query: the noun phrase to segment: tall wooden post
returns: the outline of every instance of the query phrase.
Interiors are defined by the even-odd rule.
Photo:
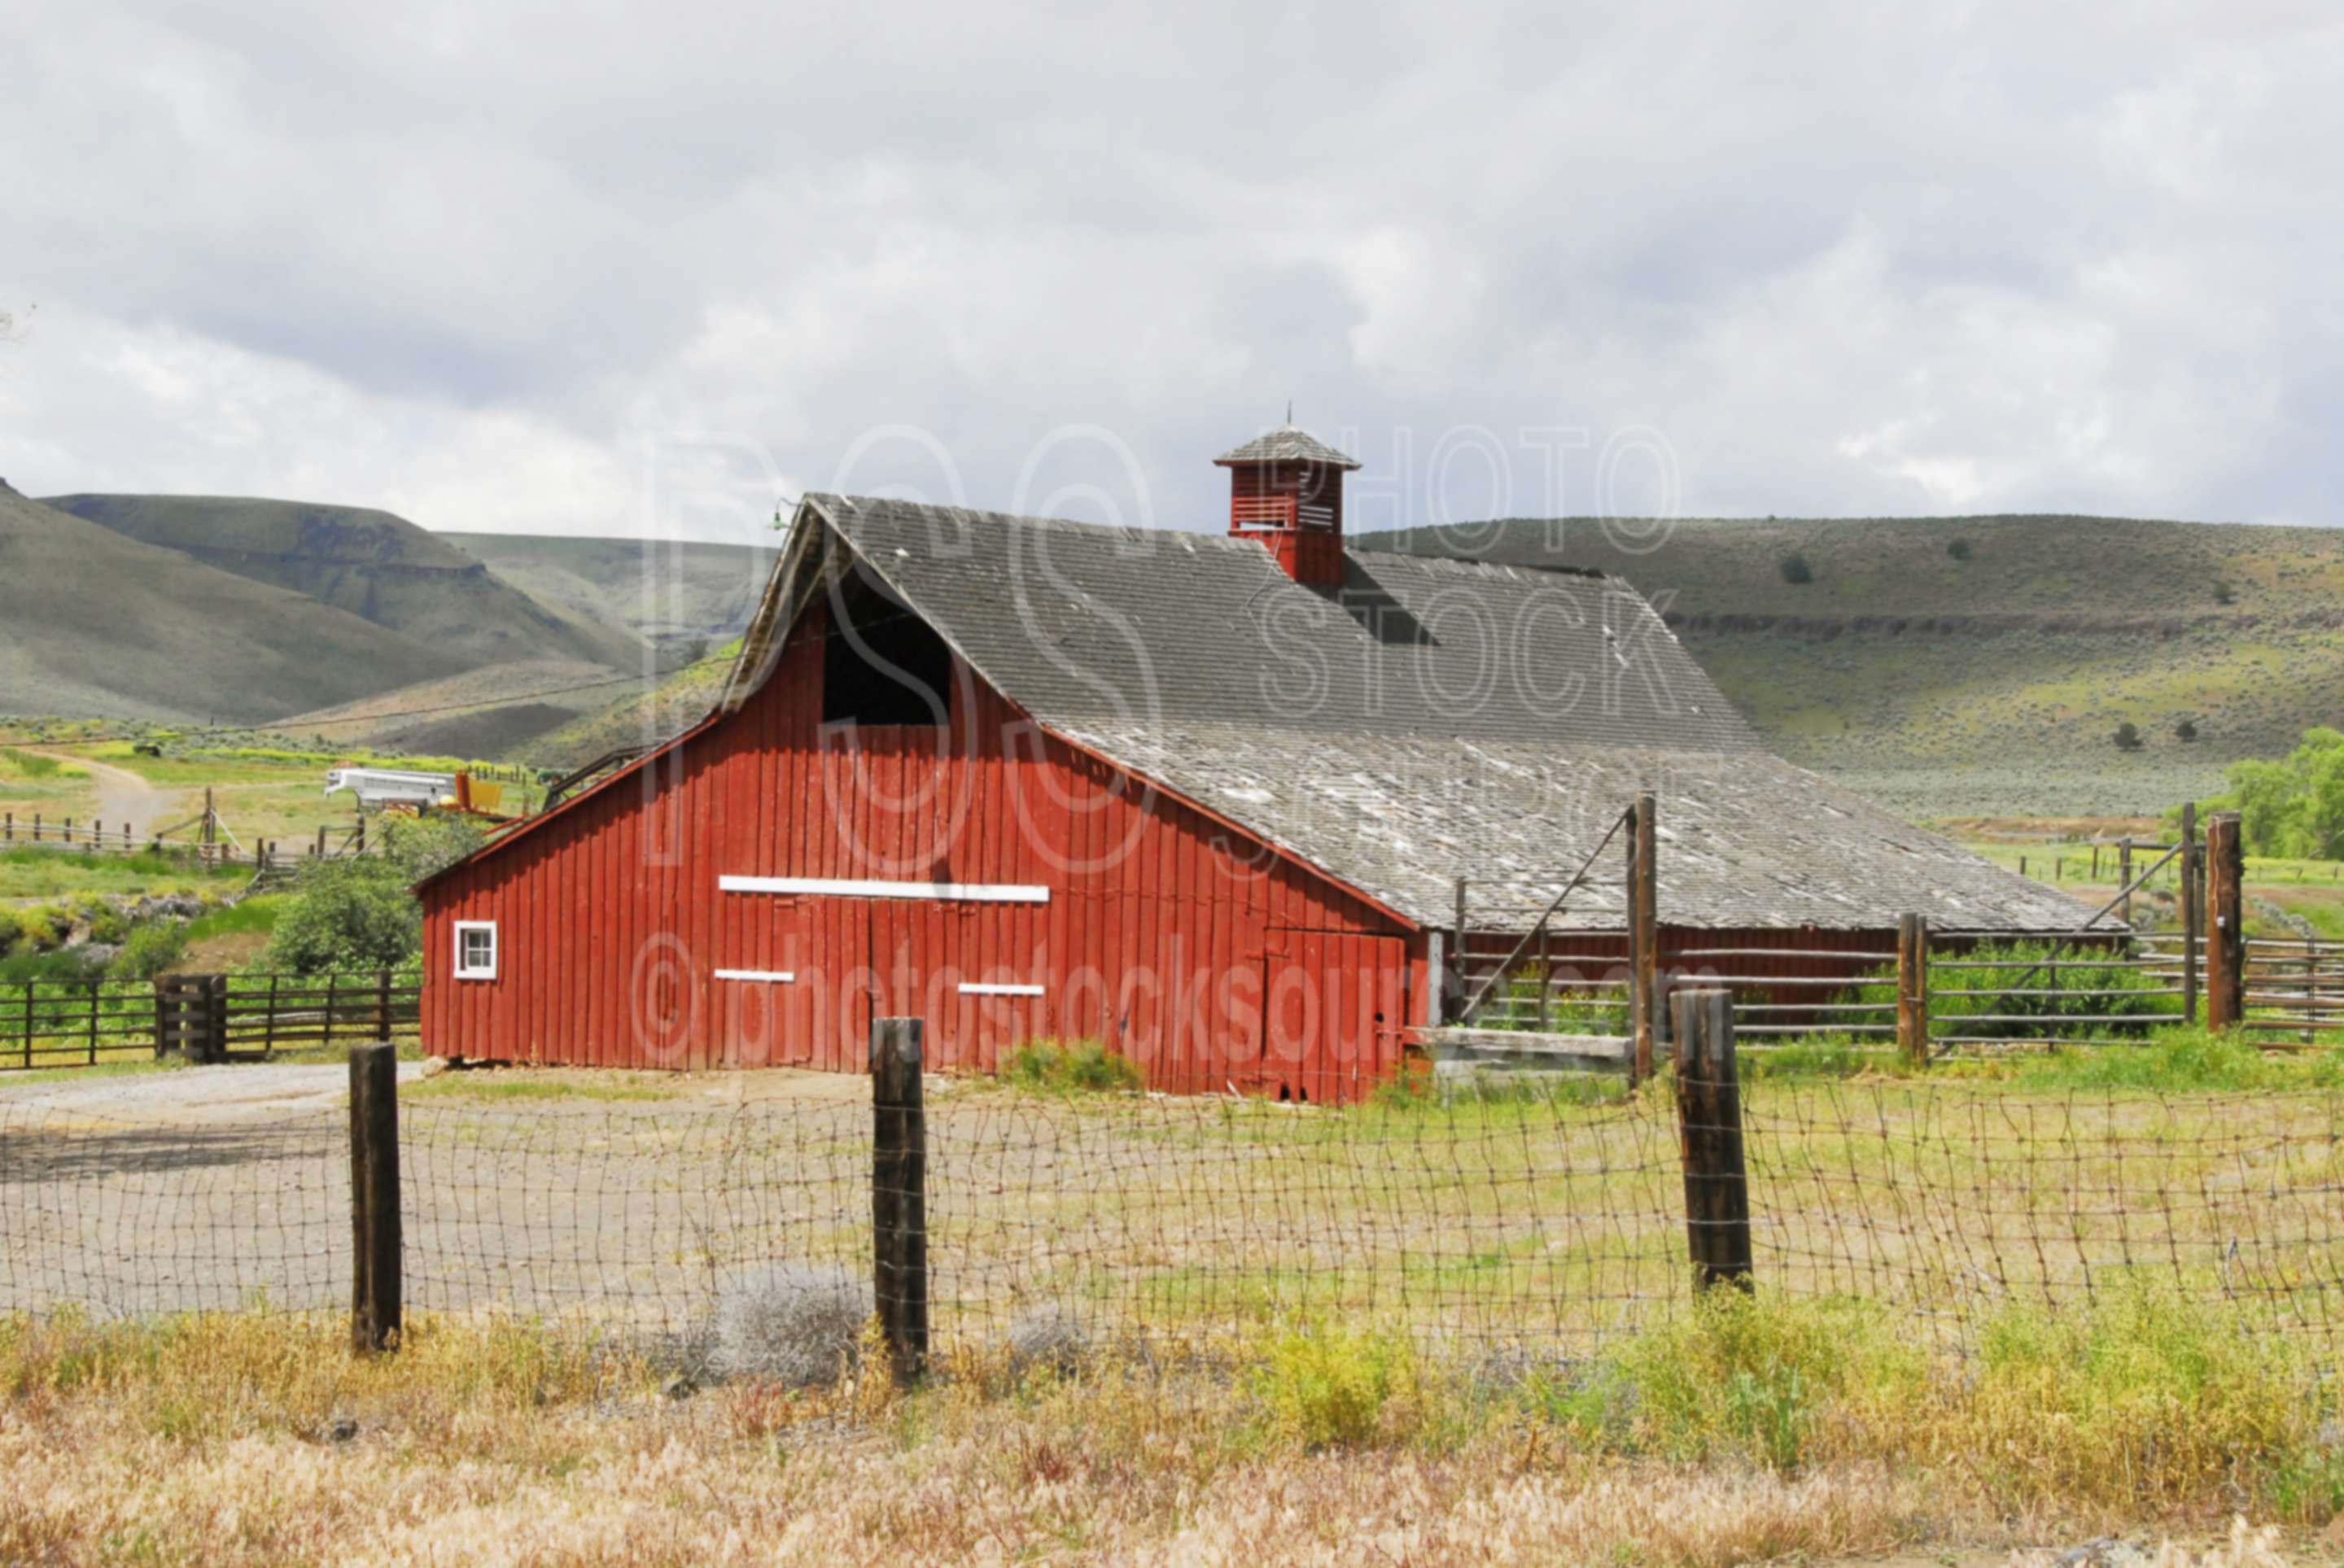
[[[1908,913],[1900,918],[1897,956],[1897,1033],[1900,1050],[1905,1062],[1915,1070],[1927,1068],[1930,1059],[1926,988],[1926,966],[1927,920],[1923,915]]]
[[[2207,835],[2207,1020],[2210,1028],[2224,1029],[2237,1026],[2245,1016],[2245,946],[2242,913],[2243,856],[2238,813],[2222,811],[2209,820]]]
[[[2178,890],[2183,927],[2182,1000],[2185,1022],[2193,1025],[2199,1021],[2200,960],[2203,934],[2203,905],[2200,894],[2201,869],[2195,801],[2184,802],[2181,812],[2182,835]]]
[[[1470,990],[1467,951],[1468,880],[1460,875],[1454,882],[1454,918],[1450,939],[1448,973],[1442,980],[1446,992],[1442,1011],[1445,1021],[1463,1021],[1466,1000]]]
[[[2132,921],[2133,843],[2128,837],[2120,841],[2118,848],[2118,873],[2121,894],[2119,909],[2119,918],[2128,928]]]
[[[388,968],[377,970],[375,992],[375,1040],[386,1041],[390,1040],[392,1027],[391,986],[391,972]]]
[[[1630,945],[1634,1081],[1648,1081],[1654,1070],[1654,1010],[1658,977],[1656,819],[1655,795],[1651,791],[1639,792],[1632,808],[1627,883]]]
[[[1704,1290],[1723,1282],[1748,1290],[1753,1271],[1753,1252],[1731,992],[1722,989],[1680,990],[1672,999],[1676,1080],[1689,1248],[1698,1286]]]
[[[929,1308],[925,1221],[925,1152],[923,1082],[923,1022],[918,1019],[874,1019],[869,1041],[874,1117],[873,1200],[874,1247],[874,1297],[882,1332],[896,1382],[906,1386],[924,1373],[929,1348]]]
[[[398,1141],[396,1051],[387,1041],[355,1044],[349,1051],[351,1181],[354,1261],[351,1335],[353,1352],[360,1354],[396,1349],[402,1326],[401,1241]]]

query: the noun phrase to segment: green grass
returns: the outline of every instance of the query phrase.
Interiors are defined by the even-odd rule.
[[[184,931],[190,945],[226,936],[246,934],[264,934],[273,931],[278,917],[293,895],[277,893],[258,895],[225,908],[214,910],[188,923]]]
[[[1034,1092],[1055,1095],[1136,1092],[1144,1085],[1137,1066],[1095,1040],[1081,1040],[1069,1045],[1052,1040],[1039,1040],[1018,1046],[1003,1064],[997,1076],[1004,1084]]]
[[[0,747],[0,781],[9,782],[54,780],[62,778],[78,779],[86,777],[81,769],[72,768],[54,758],[9,747]]]
[[[70,900],[79,897],[106,894],[125,896],[218,893],[242,887],[252,879],[250,868],[206,869],[191,859],[170,854],[86,854],[67,850],[20,847],[0,849],[0,901]]]

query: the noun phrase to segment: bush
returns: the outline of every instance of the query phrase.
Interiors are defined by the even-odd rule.
[[[1686,1319],[1639,1336],[1555,1402],[1558,1413],[1594,1446],[1692,1462],[1726,1458],[1787,1472],[1803,1464],[1821,1430],[1852,1408],[1908,1405],[1927,1382],[1927,1359],[1883,1312],[1871,1304],[1842,1300],[1764,1302],[1739,1291],[1718,1289],[1701,1297]]]
[[[1785,582],[1793,585],[1804,585],[1814,581],[1813,568],[1803,553],[1794,552],[1782,559],[1779,565],[1780,573]]]
[[[421,957],[422,910],[410,890],[413,883],[470,853],[480,841],[480,833],[467,822],[453,819],[384,819],[385,848],[380,854],[310,863],[303,870],[297,892],[279,909],[268,956],[268,966],[285,972],[307,974],[409,967]]]
[[[2144,743],[2137,724],[2130,720],[2120,721],[2113,735],[2113,742],[2119,750],[2135,751],[2141,749]]]
[[[1930,976],[1929,1016],[1931,1035],[2024,1040],[2143,1035],[2160,1023],[2179,1021],[2180,999],[2157,993],[2169,983],[2145,970],[2109,961],[2106,954],[2050,942],[2023,941],[2006,944],[1982,944],[1958,956],[1965,961],[1985,961],[1990,967],[1935,970]],[[1878,1006],[1892,1006],[1897,999],[1894,971],[1884,968],[1842,999]],[[2112,1017],[2116,1023],[2088,1023],[2075,1020]],[[1976,1022],[1988,1016],[2014,1021]]]
[[[1971,542],[1965,538],[1956,538],[1946,544],[1946,554],[1956,562],[1966,562],[1973,558],[1974,551]]]
[[[1079,1041],[1071,1047],[1043,1040],[1021,1046],[1015,1050],[998,1074],[1004,1081],[1018,1087],[1046,1093],[1128,1092],[1142,1088],[1142,1077],[1136,1064],[1095,1040]]]
[[[138,928],[130,934],[109,970],[110,978],[138,980],[151,980],[169,970],[185,957],[188,940],[186,927],[176,922],[158,922]]]
[[[1360,1445],[1394,1433],[1387,1428],[1396,1404],[1419,1393],[1421,1379],[1413,1344],[1402,1335],[1303,1326],[1279,1335],[1249,1377],[1249,1391],[1261,1408],[1263,1423],[1270,1433],[1312,1449]]]
[[[2192,719],[2184,718],[2176,724],[2173,733],[2177,741],[2186,744],[2194,743],[2198,738],[2198,729]]]
[[[855,1368],[865,1323],[874,1311],[869,1282],[838,1270],[783,1264],[734,1280],[721,1292],[705,1372],[718,1378],[759,1378],[800,1388],[835,1383]]]

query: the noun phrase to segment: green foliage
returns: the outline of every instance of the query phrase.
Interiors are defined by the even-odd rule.
[[[2133,751],[2141,749],[2144,742],[2137,723],[2129,719],[2119,722],[2116,729],[2112,740],[2119,750]]]
[[[2329,859],[2344,859],[2344,731],[2317,727],[2304,732],[2297,748],[2283,760],[2248,759],[2232,764],[2228,770],[2228,792],[2202,804],[2201,809],[2235,809],[2240,813],[2243,839],[2248,851],[2263,856]]]
[[[185,957],[189,940],[187,927],[175,922],[158,922],[141,927],[132,932],[107,972],[110,979],[145,980],[168,971]]]
[[[1786,1471],[1802,1464],[1820,1425],[1845,1404],[1908,1402],[1925,1383],[1928,1362],[1883,1311],[1868,1303],[1836,1299],[1761,1301],[1743,1292],[1719,1289],[1702,1296],[1685,1319],[1638,1336],[1580,1382],[1549,1396],[1551,1409],[1592,1446],[1685,1461],[1732,1459]]]
[[[1034,1091],[1055,1094],[1135,1091],[1143,1086],[1142,1077],[1136,1064],[1096,1040],[1082,1040],[1070,1046],[1051,1040],[1037,1040],[1016,1047],[998,1074],[1005,1082]]]
[[[2173,732],[2176,739],[2184,744],[2195,743],[2199,736],[2199,731],[2193,719],[2184,717],[2176,723]]]
[[[1268,1432],[1313,1450],[1363,1445],[1380,1436],[1394,1404],[1415,1398],[1421,1385],[1421,1371],[1412,1342],[1402,1335],[1302,1324],[1278,1336],[1249,1376],[1249,1388]]]
[[[1956,538],[1947,542],[1946,554],[1957,562],[1966,562],[1974,558],[1974,547],[1966,538]]]
[[[2144,1044],[2107,1047],[2081,1047],[2027,1057],[2016,1070],[2012,1081],[2027,1089],[2134,1088],[2162,1091],[2244,1091],[2304,1084],[2335,1086],[2344,1080],[2344,1060],[2329,1051],[2301,1060],[2291,1060],[2265,1051],[2241,1034],[2198,1026],[2176,1026],[2157,1030]]]
[[[269,968],[298,974],[407,968],[421,959],[422,911],[411,890],[413,883],[468,855],[481,840],[480,831],[464,819],[384,819],[378,829],[385,846],[379,854],[308,863],[303,869],[297,892],[278,909],[267,961]]]
[[[1852,1036],[1819,1034],[1793,1039],[1779,1046],[1745,1050],[1740,1056],[1742,1076],[1753,1081],[1824,1078],[1850,1078],[1868,1072],[1904,1072],[1903,1057],[1894,1049],[1861,1046]]]
[[[2181,1005],[2178,997],[2160,994],[2170,983],[2147,970],[2127,967],[2098,952],[2041,940],[1982,945],[1961,953],[1932,956],[1987,964],[1982,969],[1934,964],[1929,979],[1931,1037],[2032,1040],[2144,1035],[2161,1022],[2179,1020]],[[1884,968],[1843,996],[1843,1000],[1885,1007],[1897,1001],[1894,971]],[[2115,1023],[2087,1023],[2086,1019],[2116,1019]],[[1987,1017],[2015,1021],[1983,1022]]]
[[[1812,567],[1802,552],[1793,551],[1780,561],[1778,568],[1784,582],[1793,585],[1803,585],[1813,582],[1814,576]]]
[[[404,967],[420,960],[422,912],[399,869],[388,857],[363,857],[313,865],[303,871],[297,892],[278,916],[268,951],[268,967],[284,972],[308,974]]]
[[[2280,1495],[2325,1472],[2324,1487],[2333,1497],[2336,1459],[2314,1454],[2319,1401],[2309,1370],[2288,1336],[2259,1331],[2245,1315],[2121,1278],[2087,1309],[2052,1312],[2035,1306],[2006,1307],[1986,1324],[1966,1404],[1988,1479],[2013,1503],[2100,1490],[2119,1477],[2141,1502],[2162,1502],[2216,1482]],[[1995,1438],[2029,1429],[2057,1431],[2060,1442],[2025,1473],[1998,1465]]]
[[[86,777],[82,769],[69,767],[53,758],[13,748],[0,747],[0,779],[46,780],[63,778],[75,779]]]

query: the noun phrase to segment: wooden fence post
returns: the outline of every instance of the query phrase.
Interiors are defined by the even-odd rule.
[[[2213,1029],[2235,1028],[2244,1018],[2245,946],[2242,914],[2243,856],[2238,813],[2221,812],[2210,819],[2207,833],[2207,1022]]]
[[[1900,918],[1897,956],[1897,1030],[1900,1051],[1907,1064],[1917,1070],[1928,1067],[1930,1057],[1927,999],[1927,922],[1925,916],[1910,912]]]
[[[2203,908],[2199,892],[2200,870],[2196,802],[2187,800],[2181,809],[2182,845],[2178,879],[2178,897],[2183,920],[2183,954],[2182,979],[2184,1020],[2187,1024],[2197,1024],[2199,1015],[2199,967],[2203,931]]]
[[[1654,1009],[1658,970],[1655,794],[1648,790],[1638,793],[1632,810],[1627,891],[1630,925],[1631,1014],[1633,1055],[1632,1081],[1640,1083],[1652,1078],[1654,1069]]]
[[[2120,841],[2118,848],[2118,876],[2121,893],[2119,918],[2128,928],[2132,921],[2133,842],[2128,837]]]
[[[351,1335],[354,1353],[396,1350],[402,1324],[401,1239],[398,1136],[396,1050],[387,1041],[354,1045],[349,1053],[351,1179],[354,1261]]]
[[[1463,1021],[1465,1002],[1471,990],[1468,969],[1467,937],[1468,906],[1468,879],[1460,875],[1454,881],[1454,925],[1451,936],[1448,973],[1440,978],[1445,995],[1440,1015],[1445,1022]]]
[[[1731,993],[1722,989],[1680,990],[1672,999],[1678,1102],[1689,1248],[1698,1287],[1705,1290],[1723,1282],[1748,1290],[1752,1281],[1753,1253]]]
[[[919,1019],[874,1019],[869,1041],[874,1120],[873,1192],[875,1304],[894,1376],[906,1386],[924,1375],[929,1349],[929,1312],[925,1222],[925,1151],[923,1081],[923,1023]]]

